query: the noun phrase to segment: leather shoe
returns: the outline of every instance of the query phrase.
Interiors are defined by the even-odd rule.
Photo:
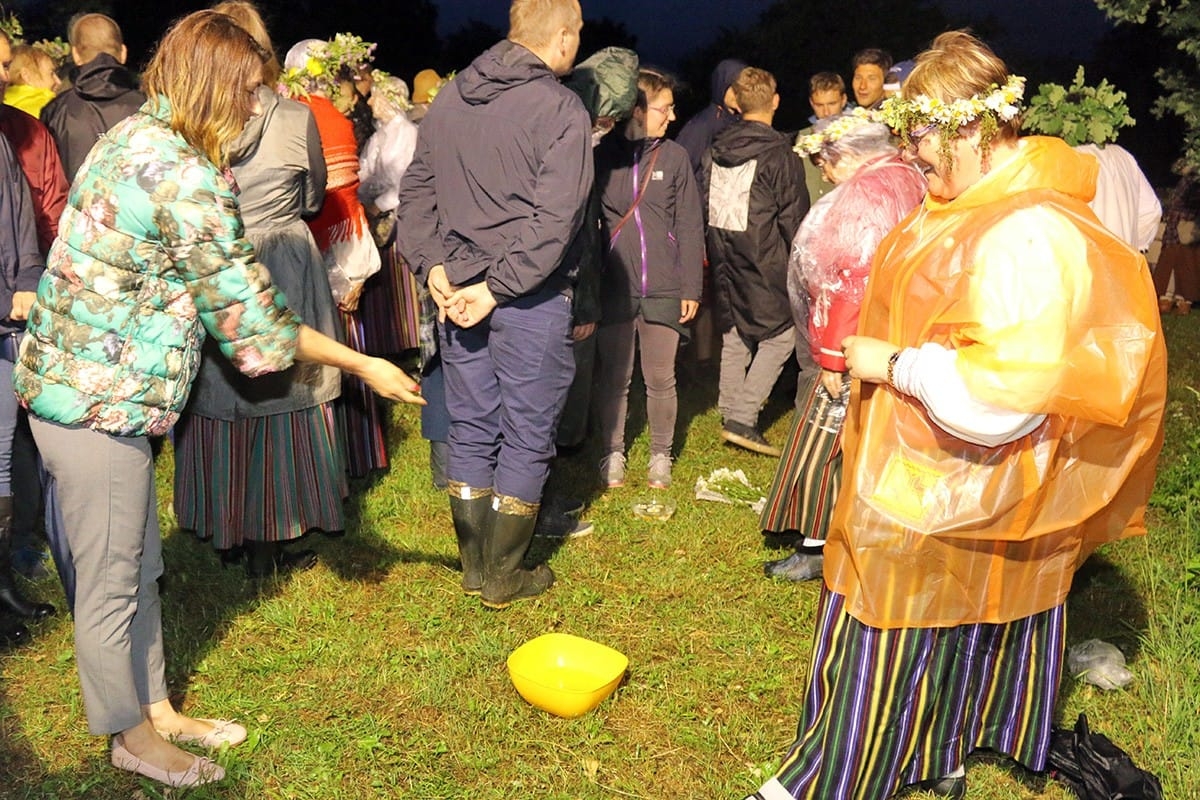
[[[917,790],[924,792],[938,798],[945,798],[945,800],[962,800],[966,793],[966,784],[965,775],[956,777],[945,777],[940,779],[924,781],[916,785]]]
[[[11,623],[6,621],[0,624],[0,647],[6,647],[17,646],[28,643],[31,639],[30,633],[28,629],[25,625],[18,623]]]
[[[821,578],[823,574],[823,555],[819,553],[805,553],[797,551],[785,559],[767,562],[764,566],[764,572],[767,576],[794,582],[801,582]]]
[[[4,606],[14,615],[27,619],[39,620],[54,615],[56,611],[55,607],[49,604],[33,602],[25,599],[11,586],[0,590],[0,605]]]
[[[259,547],[252,548],[246,564],[247,575],[253,579],[264,579],[276,574],[282,575],[291,572],[308,570],[315,566],[318,560],[317,554],[310,549],[287,551],[277,546],[272,549],[269,545],[265,548]]]
[[[225,770],[209,758],[196,757],[188,769],[182,772],[171,772],[150,764],[135,756],[114,739],[112,746],[111,763],[116,768],[135,773],[172,787],[190,787],[222,780],[225,776]]]
[[[247,739],[247,730],[241,725],[232,721],[202,718],[198,721],[209,723],[214,728],[203,734],[170,733],[158,730],[159,735],[171,742],[179,744],[194,744],[211,749],[217,749],[224,745],[235,746]]]

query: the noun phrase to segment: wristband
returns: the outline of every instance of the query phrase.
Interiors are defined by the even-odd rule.
[[[901,354],[902,350],[898,349],[890,355],[887,362],[886,381],[888,385],[895,387],[894,378],[894,372],[896,364]]]

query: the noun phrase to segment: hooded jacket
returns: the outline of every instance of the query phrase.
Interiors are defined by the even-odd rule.
[[[506,40],[491,47],[441,89],[419,127],[416,153],[401,182],[397,234],[402,253],[423,284],[434,266],[443,264],[449,282],[459,286],[484,281],[499,304],[536,292],[548,283],[566,294],[574,278],[563,256],[581,223],[593,179],[590,118],[578,96],[560,84],[553,72],[527,48]]]
[[[955,352],[957,369],[972,398],[1003,409],[1046,416],[1039,426],[1014,441],[990,447],[961,440],[936,425],[920,401],[885,384],[854,384],[846,417],[843,484],[824,551],[826,585],[846,598],[846,612],[874,627],[934,627],[1015,621],[1063,604],[1076,570],[1101,543],[1145,533],[1143,517],[1161,444],[1166,385],[1166,355],[1155,295],[1145,259],[1101,226],[1086,204],[1095,190],[1097,162],[1051,137],[1022,138],[1017,154],[950,201],[929,197],[880,243],[862,306],[859,333],[907,348],[933,343]]]
[[[711,104],[688,120],[676,136],[675,141],[687,151],[693,171],[698,183],[702,183],[702,159],[711,146],[716,135],[739,119],[737,112],[725,107],[725,95],[742,70],[749,66],[739,59],[727,59],[720,62],[711,75]]]
[[[713,273],[720,330],[735,327],[745,340],[756,343],[776,336],[792,325],[792,315],[787,292],[787,272],[791,243],[809,207],[803,164],[792,148],[792,135],[779,132],[763,122],[740,120],[718,134],[704,162],[708,216],[708,257]]]
[[[601,282],[602,317],[605,323],[629,320],[636,314],[640,298],[666,298],[698,301],[701,295],[703,272],[703,220],[700,198],[685,151],[675,141],[640,139],[632,141],[616,132],[606,137],[596,149],[597,178],[602,214],[602,246],[606,254]],[[647,188],[634,208],[634,199],[643,185]],[[633,213],[621,223],[633,207]]]
[[[35,232],[33,208],[29,189],[16,158],[6,138],[0,134],[0,335],[5,335],[24,328],[24,323],[9,320],[15,292],[34,292],[43,271],[44,262],[38,250]]]
[[[56,142],[68,182],[72,181],[89,152],[99,137],[121,120],[138,110],[146,98],[138,89],[136,76],[108,53],[101,53],[81,67],[72,86],[46,105],[41,111],[41,120],[50,130]]]

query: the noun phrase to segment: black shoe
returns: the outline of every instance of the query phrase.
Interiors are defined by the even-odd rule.
[[[937,798],[945,798],[945,800],[962,800],[966,793],[966,784],[965,775],[956,777],[945,777],[940,779],[924,781],[916,785],[916,790],[924,792]]]
[[[764,572],[766,576],[794,582],[800,582],[822,578],[823,573],[823,555],[819,553],[803,553],[798,551],[784,559],[767,562],[764,566]]]
[[[27,643],[31,640],[30,631],[22,624],[5,621],[0,623],[0,647],[5,648],[19,646]]]
[[[6,608],[15,616],[27,619],[38,620],[46,618],[55,614],[56,610],[53,605],[29,601],[19,594],[13,585],[0,587],[0,605]]]
[[[263,579],[276,575],[282,575],[290,572],[305,571],[315,566],[318,560],[317,554],[311,549],[292,551],[283,550],[279,543],[256,543],[250,547],[246,567],[247,576],[253,579]]]
[[[228,568],[230,565],[240,563],[244,555],[244,550],[243,546],[239,545],[231,548],[218,550],[219,559],[223,568]]]
[[[725,421],[720,438],[729,443],[765,455],[776,457],[781,457],[781,451],[769,444],[758,430],[753,427],[733,421]]]

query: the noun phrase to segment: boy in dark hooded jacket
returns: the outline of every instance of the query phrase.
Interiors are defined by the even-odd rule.
[[[779,450],[768,444],[758,429],[758,413],[795,348],[795,333],[787,291],[787,268],[792,240],[810,206],[801,159],[792,149],[792,136],[774,130],[771,124],[779,102],[774,76],[762,69],[746,68],[732,86],[743,117],[717,135],[705,160],[706,195],[708,207],[708,256],[714,279],[719,330],[723,333],[718,406],[724,419],[722,438],[731,443],[766,455],[779,456]]]

